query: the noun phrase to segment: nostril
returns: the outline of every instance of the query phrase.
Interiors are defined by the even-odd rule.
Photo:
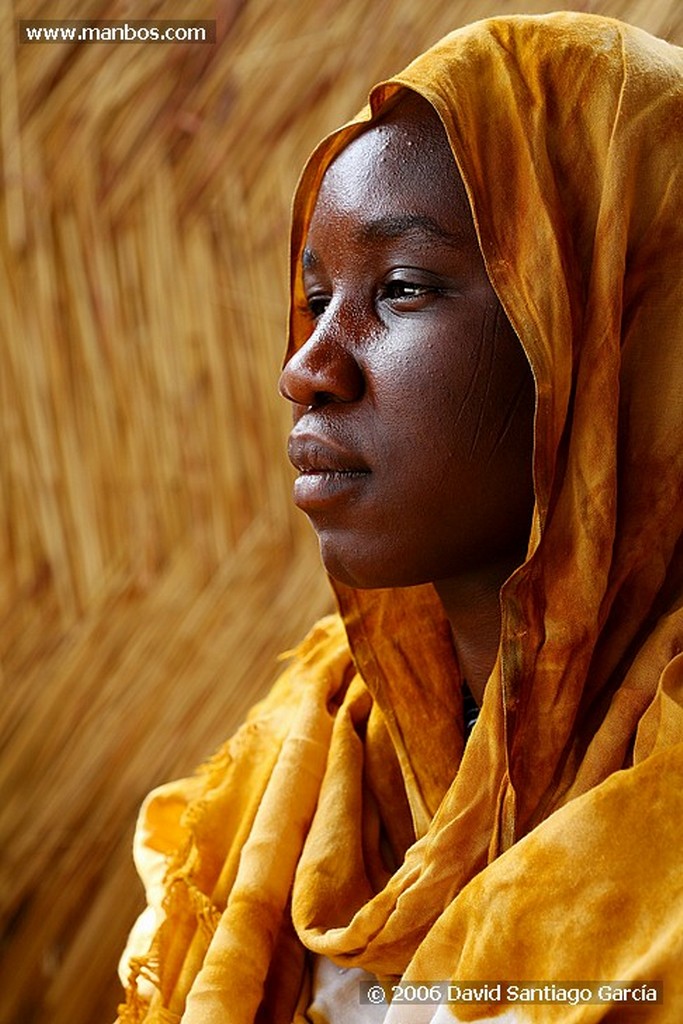
[[[335,395],[323,390],[313,390],[309,387],[304,390],[296,386],[296,381],[293,387],[288,386],[287,378],[284,372],[280,376],[278,386],[278,390],[281,397],[295,405],[297,405],[306,410],[310,410],[335,401],[340,401]]]
[[[310,375],[301,361],[300,350],[290,358],[280,374],[278,389],[281,396],[286,400],[294,404],[303,405],[311,405],[311,397],[314,391],[313,383],[310,379]]]
[[[278,382],[278,392],[281,397],[286,400],[293,402],[294,400],[290,394],[287,388],[284,372],[284,370],[280,375]]]
[[[364,379],[363,372],[355,356],[343,342],[330,331],[317,330],[298,350],[293,353],[283,368],[279,380],[279,392],[286,400],[303,407],[317,406],[335,402],[352,402],[360,398],[364,390]]]

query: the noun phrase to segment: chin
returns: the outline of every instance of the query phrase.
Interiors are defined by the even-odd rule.
[[[374,589],[386,585],[381,583],[375,583],[373,576],[369,579],[366,571],[357,571],[356,567],[349,565],[334,558],[328,558],[323,555],[322,560],[325,570],[332,581],[357,589]]]
[[[363,552],[358,544],[353,551],[341,550],[339,545],[331,543],[325,536],[319,536],[320,555],[325,569],[332,580],[347,586],[359,589],[373,589],[383,586],[392,585],[376,581],[376,573],[369,559],[363,557]]]
[[[347,546],[340,546],[321,536],[319,540],[321,557],[325,570],[332,580],[354,589],[369,590],[412,586],[427,582],[425,578],[411,578],[407,572],[397,573],[396,568],[405,564],[405,559],[398,553],[364,549],[358,542]]]

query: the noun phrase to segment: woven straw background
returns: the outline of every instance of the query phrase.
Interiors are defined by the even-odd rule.
[[[0,7],[0,90],[2,193],[0,212],[0,671],[0,1024],[97,1024],[111,1020],[119,994],[114,964],[141,899],[129,852],[135,812],[145,792],[162,780],[187,772],[229,734],[276,673],[275,659],[330,603],[309,527],[290,507],[290,474],[283,452],[288,414],[275,392],[286,310],[285,259],[289,200],[298,171],[312,144],[361,105],[371,82],[397,69],[450,28],[492,13],[543,12],[561,6],[617,15],[679,42],[683,41],[683,7],[675,0],[576,4],[391,0],[130,0],[2,0]],[[65,18],[218,18],[216,46],[154,45],[17,45],[16,19]]]

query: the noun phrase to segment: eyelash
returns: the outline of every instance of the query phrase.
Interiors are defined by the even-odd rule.
[[[326,296],[313,296],[307,300],[306,306],[304,308],[304,312],[308,315],[311,320],[316,321],[321,317],[329,305],[330,299]],[[317,308],[319,305],[321,308]]]
[[[398,279],[389,281],[384,287],[382,297],[393,301],[397,301],[415,299],[428,295],[441,294],[444,290],[432,285],[421,284],[413,281]]]
[[[380,300],[387,300],[391,302],[403,302],[418,301],[423,297],[443,294],[444,289],[431,285],[420,284],[416,282],[399,279],[389,281],[382,286],[379,296]],[[316,321],[323,315],[330,303],[330,297],[325,295],[317,295],[309,298],[304,310],[311,320]]]

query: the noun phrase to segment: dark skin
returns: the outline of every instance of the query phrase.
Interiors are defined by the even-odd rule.
[[[288,454],[299,473],[294,492],[296,504],[308,515],[318,535],[324,564],[332,577],[357,588],[400,587],[433,582],[448,615],[461,668],[476,699],[480,700],[497,653],[500,631],[499,591],[505,580],[524,559],[533,509],[532,464],[533,384],[530,367],[487,276],[465,192],[440,121],[427,102],[410,94],[382,121],[351,142],[326,170],[307,237],[303,268],[310,334],[284,367],[279,389],[295,406]]]

